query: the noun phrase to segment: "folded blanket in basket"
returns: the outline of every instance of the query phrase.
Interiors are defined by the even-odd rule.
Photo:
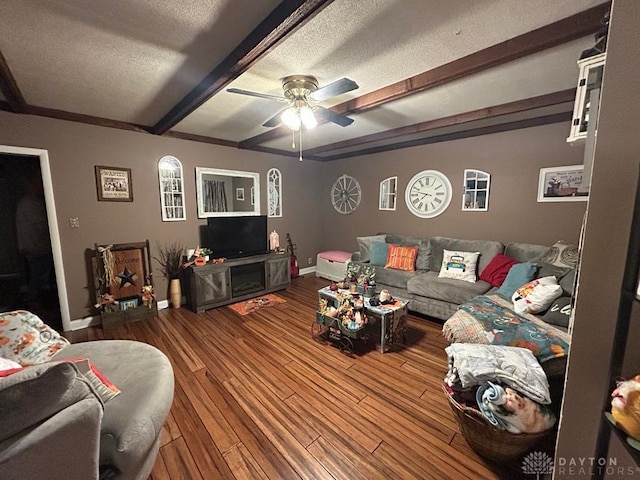
[[[510,388],[504,388],[500,385],[487,381],[478,388],[476,397],[479,409],[488,420],[496,427],[516,434],[525,433],[538,433],[548,430],[555,424],[556,418],[548,407],[535,402]]]
[[[449,369],[444,381],[450,386],[460,384],[464,389],[490,381],[503,383],[520,392],[535,401],[545,404],[551,403],[547,378],[544,371],[531,351],[526,348],[491,345],[454,343],[445,348],[448,357]]]

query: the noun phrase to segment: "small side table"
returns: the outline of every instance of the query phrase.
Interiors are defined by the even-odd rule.
[[[389,351],[396,343],[404,343],[406,339],[406,333],[407,307],[409,300],[398,299],[396,296],[394,304],[375,306],[370,306],[368,297],[365,300],[365,309],[368,315],[380,320],[381,324],[381,330],[380,351],[383,353]]]
[[[406,336],[406,324],[408,300],[400,299],[396,297],[393,304],[374,306],[369,305],[369,298],[364,297],[364,309],[368,317],[372,317],[380,322],[381,329],[380,346],[379,348],[381,353],[387,352],[397,343],[404,343]],[[348,296],[350,291],[346,290],[332,291],[328,286],[318,290],[319,300],[324,299],[333,302],[337,302],[337,294]]]

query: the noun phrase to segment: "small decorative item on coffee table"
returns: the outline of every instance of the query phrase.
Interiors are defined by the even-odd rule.
[[[369,266],[356,264],[357,263],[348,263],[346,272],[347,276],[350,280],[352,285],[355,284],[356,292],[368,297],[372,297],[375,293],[376,288],[375,277],[376,273],[375,268]]]
[[[368,320],[369,324],[379,321],[381,333],[380,340],[380,352],[384,353],[396,344],[405,341],[407,308],[408,301],[397,298],[393,298],[386,301],[381,304],[373,305],[370,303],[371,299],[366,297],[357,299],[362,302],[362,309]],[[319,299],[319,311],[316,316],[316,323],[323,324],[325,318],[331,318],[332,310],[342,304],[342,298],[349,296],[349,292],[344,290],[331,290],[330,287],[324,287],[318,291]],[[312,334],[316,330],[321,330],[312,324]]]
[[[339,347],[341,352],[351,356],[354,352],[355,341],[360,341],[368,343],[370,339],[368,327],[368,320],[364,310],[364,301],[359,295],[354,296],[346,291],[336,292],[335,299],[330,302],[324,298],[319,299],[319,310],[316,314],[316,321],[312,323],[311,334],[314,339],[323,341],[327,339]]]

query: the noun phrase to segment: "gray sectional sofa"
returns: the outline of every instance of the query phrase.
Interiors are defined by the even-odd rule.
[[[549,250],[549,246],[521,243],[512,243],[505,245],[498,241],[457,239],[437,236],[431,237],[416,237],[384,233],[369,237],[358,237],[359,250],[352,255],[351,262],[361,266],[371,266],[370,259],[372,244],[384,238],[386,243],[400,245],[415,245],[419,247],[415,271],[411,272],[375,266],[377,290],[386,289],[393,295],[410,300],[409,310],[442,320],[446,320],[454,314],[460,305],[479,295],[491,293],[496,289],[486,282],[478,280],[474,283],[453,279],[439,277],[444,250],[456,250],[472,252],[480,252],[477,269],[478,276],[496,254],[502,253],[520,262],[530,261],[544,254]],[[572,292],[574,272],[567,272],[559,281],[568,296]]]
[[[160,447],[162,428],[172,403],[174,392],[174,376],[170,361],[159,349],[141,342],[122,340],[100,340],[69,345],[56,354],[51,361],[31,366],[9,376],[0,378],[0,476],[1,480],[26,479],[80,479],[145,480],[149,477]],[[104,403],[95,389],[69,360],[87,357],[122,393]]]

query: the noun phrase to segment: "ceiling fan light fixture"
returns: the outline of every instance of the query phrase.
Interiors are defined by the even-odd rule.
[[[299,114],[296,108],[290,107],[285,110],[282,114],[281,119],[286,126],[292,130],[296,131],[300,129],[301,123],[301,119]]]
[[[311,108],[307,105],[304,105],[299,111],[300,118],[306,129],[312,129],[316,127],[318,122],[317,121]]]

